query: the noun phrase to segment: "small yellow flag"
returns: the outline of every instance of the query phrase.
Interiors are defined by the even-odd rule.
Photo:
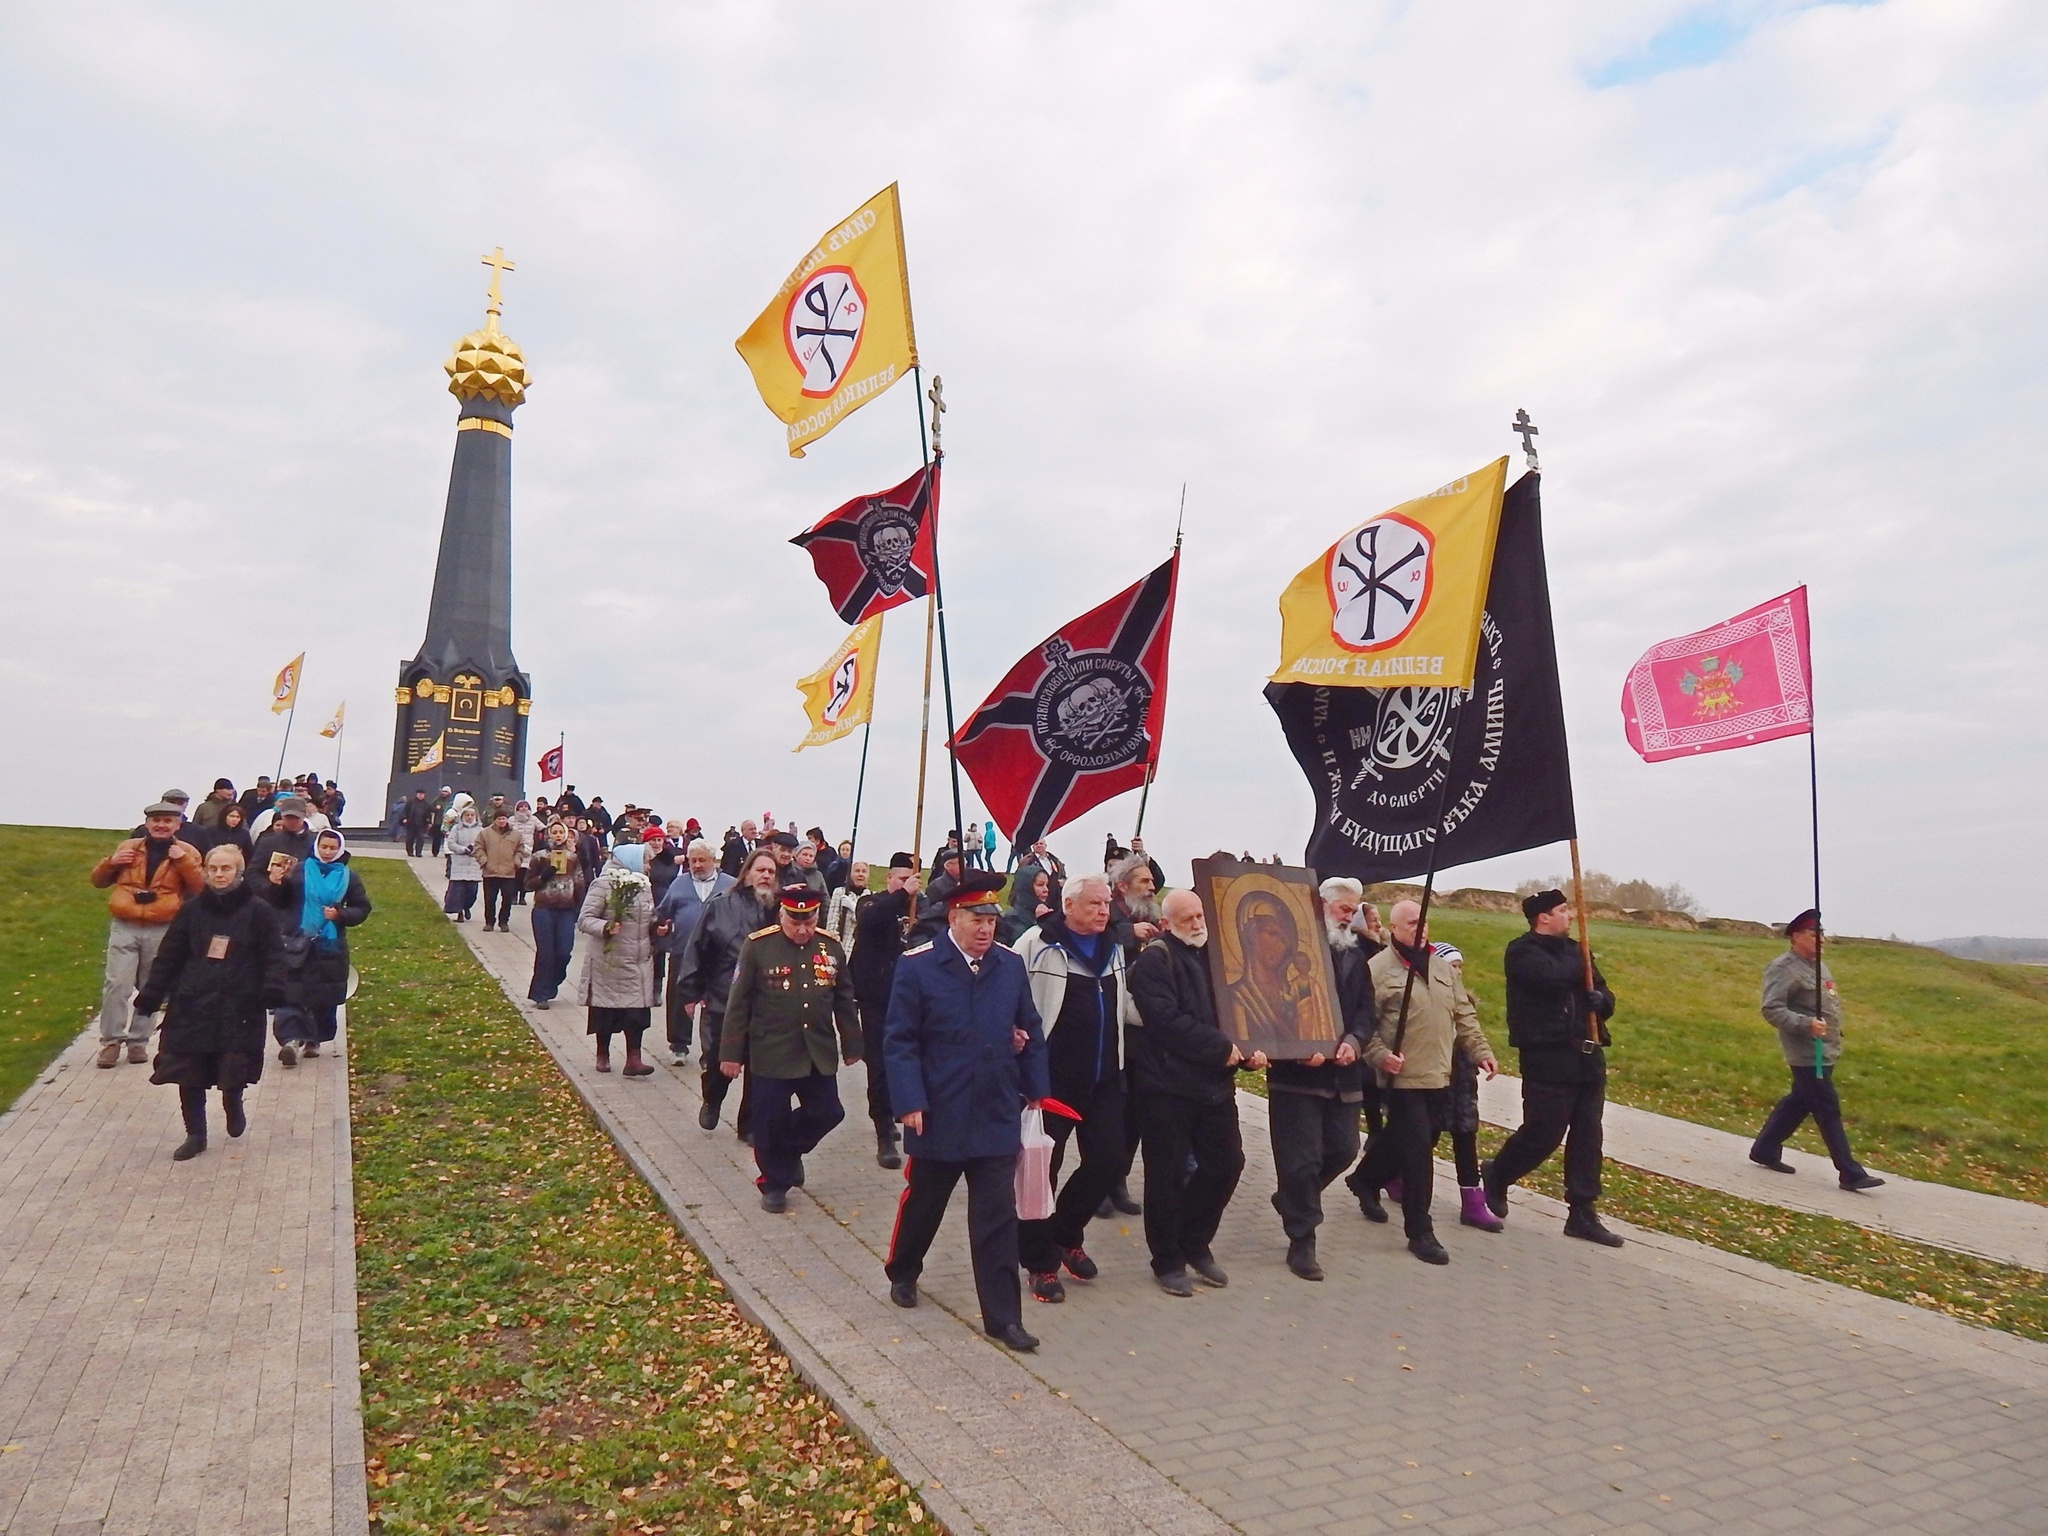
[[[445,732],[443,732],[411,766],[410,772],[417,773],[442,766],[445,760]]]
[[[287,712],[295,707],[296,696],[301,678],[305,656],[303,651],[282,668],[274,681],[272,710],[274,714]]]
[[[811,727],[793,752],[840,739],[870,719],[876,666],[882,630],[882,615],[876,615],[853,628],[831,657],[819,670],[797,682]]]
[[[319,733],[322,737],[331,738],[338,737],[344,728],[345,700],[337,708],[330,720],[322,727]]]
[[[918,364],[896,185],[891,184],[819,240],[736,344],[768,409],[787,424],[789,453],[795,457],[852,411],[879,395]]]
[[[1471,687],[1504,492],[1507,460],[1505,456],[1478,471],[1361,523],[1294,577],[1281,596],[1281,658],[1270,681],[1370,688]]]

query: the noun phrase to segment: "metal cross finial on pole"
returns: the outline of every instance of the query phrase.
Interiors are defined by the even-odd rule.
[[[1511,429],[1521,437],[1527,468],[1532,472],[1540,472],[1540,464],[1532,439],[1539,434],[1539,429],[1530,418],[1526,410],[1518,407]]]
[[[481,263],[493,269],[493,277],[487,291],[488,300],[487,313],[494,319],[502,314],[501,279],[504,272],[516,270],[515,264],[503,256],[502,247],[495,247],[493,253],[480,258]]]
[[[942,377],[935,374],[933,384],[926,395],[932,406],[930,422],[932,451],[936,454],[941,451],[940,444],[942,426],[941,417],[947,411],[947,406],[943,398]]]

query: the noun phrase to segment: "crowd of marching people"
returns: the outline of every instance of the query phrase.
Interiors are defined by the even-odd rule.
[[[1324,1280],[1316,1246],[1326,1190],[1341,1176],[1365,1220],[1386,1224],[1397,1205],[1408,1252],[1432,1266],[1451,1262],[1434,1224],[1435,1149],[1449,1136],[1462,1226],[1501,1232],[1510,1188],[1563,1146],[1568,1236],[1620,1247],[1599,1217],[1606,1048],[1615,1001],[1556,889],[1531,894],[1501,962],[1507,1042],[1519,1052],[1524,1120],[1489,1163],[1478,1157],[1479,1082],[1498,1070],[1455,947],[1430,941],[1418,902],[1398,899],[1383,916],[1354,879],[1323,879],[1317,894],[1340,1024],[1329,1050],[1295,1061],[1248,1052],[1221,1027],[1203,901],[1173,888],[1139,838],[1105,847],[1102,870],[1072,874],[1042,841],[1011,850],[1006,874],[983,827],[952,834],[927,868],[906,852],[876,870],[815,826],[800,835],[764,815],[708,837],[702,825],[629,803],[616,813],[568,787],[552,802],[420,793],[396,808],[386,833],[445,866],[447,917],[509,934],[513,907],[529,908],[535,956],[527,1000],[544,1011],[562,995],[580,936],[584,959],[576,987],[599,1072],[652,1076],[646,1038],[660,1009],[662,1060],[701,1073],[700,1128],[717,1130],[738,1085],[732,1126],[753,1153],[762,1208],[784,1212],[809,1155],[845,1117],[837,1071],[862,1062],[877,1162],[906,1179],[885,1268],[893,1301],[907,1308],[955,1185],[963,1183],[983,1327],[1011,1349],[1032,1350],[1021,1297],[1053,1305],[1100,1273],[1086,1246],[1089,1223],[1119,1212],[1141,1216],[1154,1282],[1172,1298],[1230,1284],[1211,1246],[1245,1168],[1237,1096],[1241,1072],[1263,1074],[1285,1266],[1305,1282]],[[146,1062],[149,1033],[161,1028],[152,1081],[179,1087],[187,1160],[207,1147],[207,1091],[218,1091],[229,1137],[245,1132],[244,1091],[261,1077],[270,1036],[287,1069],[330,1046],[352,981],[346,935],[372,912],[339,827],[340,791],[311,778],[239,794],[223,779],[198,807],[169,790],[90,876],[111,898],[99,1067]],[[1840,1053],[1840,1009],[1818,954],[1817,917],[1805,912],[1787,926],[1789,952],[1766,973],[1763,1013],[1782,1036],[1794,1083],[1750,1155],[1783,1173],[1782,1142],[1808,1114],[1818,1121],[1847,1190],[1881,1185],[1850,1154],[1828,1070]],[[1134,1199],[1127,1179],[1142,1152],[1143,1186]]]

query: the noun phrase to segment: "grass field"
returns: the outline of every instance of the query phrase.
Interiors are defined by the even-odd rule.
[[[745,1320],[598,1126],[522,1020],[401,863],[359,860],[377,912],[352,938],[363,987],[351,1008],[361,1344],[372,1510],[384,1532],[910,1532],[926,1519],[918,1500],[797,1378],[767,1336]]]
[[[1838,1075],[1847,1123],[1859,1156],[1889,1171],[2048,1204],[2048,969],[1959,960],[1929,949],[1877,941],[1835,940],[1828,945],[1828,963],[1844,1000],[1846,1052]],[[1757,1007],[1762,969],[1783,948],[1782,941],[1595,923],[1593,948],[1618,1000],[1609,1092],[1619,1102],[1746,1134],[1753,1133],[1787,1084],[1783,1058]],[[1502,1015],[1501,952],[1527,924],[1512,916],[1440,910],[1431,914],[1432,938],[1460,946],[1488,1036],[1512,1071]],[[1794,1145],[1825,1155],[1810,1125]]]
[[[106,893],[92,888],[85,877],[125,834],[118,831],[0,825],[0,1110],[9,1105],[96,1013],[109,924]]]

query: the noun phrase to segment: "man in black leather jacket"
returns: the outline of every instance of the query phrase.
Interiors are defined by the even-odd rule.
[[[897,961],[906,947],[912,909],[918,898],[920,883],[916,860],[907,852],[898,852],[891,857],[885,890],[864,895],[856,905],[854,946],[848,964],[861,1026],[869,1112],[876,1133],[878,1166],[892,1170],[903,1166],[883,1058],[883,1038]]]
[[[1481,1172],[1486,1203],[1497,1217],[1507,1215],[1507,1190],[1565,1143],[1564,1178],[1569,1210],[1565,1234],[1616,1248],[1624,1241],[1601,1224],[1594,1206],[1601,1192],[1602,1128],[1605,1075],[1604,1048],[1611,1043],[1607,1025],[1616,1003],[1596,967],[1590,992],[1585,986],[1587,960],[1569,933],[1573,912],[1562,892],[1552,889],[1528,897],[1522,904],[1531,931],[1510,941],[1504,956],[1509,1043],[1519,1051],[1523,1088],[1524,1121]]]

